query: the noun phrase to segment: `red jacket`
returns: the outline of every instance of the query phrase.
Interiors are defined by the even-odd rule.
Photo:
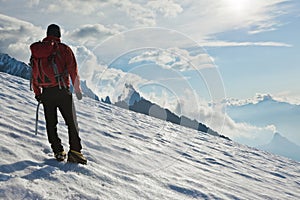
[[[70,87],[70,82],[69,78],[70,76],[74,87],[75,93],[81,92],[80,83],[80,78],[78,73],[78,69],[75,57],[70,47],[60,42],[60,38],[49,36],[44,38],[42,42],[33,43],[30,47],[32,55],[31,59],[32,71],[32,84],[34,92],[36,96],[41,94],[41,88],[54,87],[59,85],[58,81],[56,80],[52,64],[52,60],[54,61],[57,67],[59,74],[64,74],[63,76],[64,82],[67,87]],[[59,84],[63,86],[63,82]],[[54,59],[51,60],[52,56]]]

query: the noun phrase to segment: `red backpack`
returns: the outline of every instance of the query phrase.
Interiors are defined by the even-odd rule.
[[[42,41],[44,42],[39,41],[34,43],[30,46],[31,52],[30,64],[32,68],[32,83],[39,87],[52,87],[57,85],[61,88],[62,86],[66,87],[65,80],[68,76],[67,70],[65,66],[65,62],[61,53],[60,49],[63,44],[55,41]]]

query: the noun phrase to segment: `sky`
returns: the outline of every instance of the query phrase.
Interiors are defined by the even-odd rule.
[[[47,26],[52,23],[56,23],[62,27],[62,41],[71,46],[76,55],[79,66],[80,75],[100,97],[110,96],[116,102],[126,83],[130,83],[146,98],[179,114],[185,115],[198,120],[204,121],[219,131],[224,129],[223,124],[232,124],[227,126],[229,132],[234,126],[238,132],[245,131],[275,130],[271,125],[267,127],[253,127],[249,125],[235,123],[225,114],[223,106],[208,106],[227,98],[232,98],[242,100],[252,98],[258,94],[269,94],[279,99],[299,104],[300,100],[299,86],[300,62],[299,54],[300,50],[300,23],[299,16],[300,2],[296,0],[220,0],[216,1],[204,0],[161,0],[157,1],[129,0],[83,1],[79,0],[45,1],[34,0],[28,1],[0,0],[0,52],[8,54],[27,64],[30,56],[29,45],[34,42],[44,38]]]

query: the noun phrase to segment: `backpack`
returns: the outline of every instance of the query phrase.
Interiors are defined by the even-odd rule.
[[[32,44],[30,47],[31,52],[30,65],[32,68],[32,76],[30,85],[34,84],[40,87],[51,87],[58,85],[61,90],[62,84],[66,89],[65,79],[68,75],[65,64],[65,62],[62,58],[63,56],[60,50],[60,43],[55,41],[42,41],[44,42],[39,41]]]

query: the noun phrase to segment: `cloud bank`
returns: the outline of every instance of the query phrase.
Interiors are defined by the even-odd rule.
[[[39,35],[43,33],[44,34],[41,28],[37,27],[30,23],[15,18],[0,14],[0,52],[5,53],[7,53],[23,61],[29,61],[30,55],[29,45],[35,41],[36,41]]]

